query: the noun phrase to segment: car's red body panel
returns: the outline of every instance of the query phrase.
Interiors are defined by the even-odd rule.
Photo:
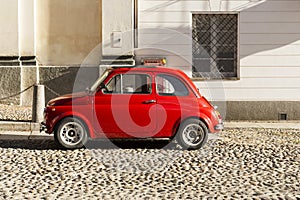
[[[171,137],[175,134],[178,127],[181,122],[189,118],[195,118],[200,119],[206,124],[209,131],[213,133],[218,132],[220,128],[215,127],[222,124],[222,120],[220,116],[206,99],[202,97],[195,85],[192,82],[184,73],[178,70],[167,68],[119,68],[117,69],[112,69],[110,73],[103,82],[106,86],[113,77],[115,77],[120,74],[141,74],[146,75],[151,83],[149,85],[151,92],[148,94],[124,94],[106,93],[99,87],[94,93],[76,93],[59,97],[50,101],[45,109],[45,123],[47,132],[52,133],[59,122],[64,118],[70,116],[76,117],[84,122],[89,133],[90,138],[151,138],[160,138]],[[164,75],[175,78],[181,82],[187,90],[186,95],[173,96],[160,95],[158,91],[158,84],[157,77]]]

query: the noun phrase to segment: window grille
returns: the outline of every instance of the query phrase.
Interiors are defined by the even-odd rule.
[[[193,14],[192,28],[193,44],[192,54],[193,56],[193,66],[192,70],[194,78],[209,78],[214,79],[226,77],[237,77],[238,57],[238,52],[237,48],[238,42],[238,14]]]

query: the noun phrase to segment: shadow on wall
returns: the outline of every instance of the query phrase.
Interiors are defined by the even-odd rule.
[[[240,58],[241,58],[260,53],[260,55],[277,55],[276,49],[280,48],[293,43],[300,44],[299,39],[300,41],[300,26],[296,25],[300,22],[300,1],[270,1],[268,0],[248,8],[240,7],[236,9],[240,12]],[[286,55],[295,54],[294,47],[289,47],[280,53],[285,52]]]
[[[283,67],[296,66],[300,66],[298,62],[300,53],[300,1],[268,0],[228,1],[220,1],[220,10],[228,10],[239,13],[239,57],[241,61],[241,67],[250,67],[241,72],[243,77],[258,76],[257,81],[262,76],[271,78],[275,77],[274,73],[261,75],[264,70],[260,71],[256,71],[260,67],[264,67],[271,71],[273,66]],[[144,4],[145,9],[141,11],[140,20],[140,25],[145,29],[139,30],[140,38],[139,43],[144,49],[137,51],[138,57],[157,56],[166,55],[169,66],[179,67],[183,70],[191,74],[192,59],[191,16],[191,11],[210,11],[210,5],[207,4],[215,0],[194,2],[186,1],[172,1],[168,4],[164,2],[156,2],[152,5],[145,0],[140,4]],[[226,97],[224,93],[224,87],[221,81],[216,83],[207,81],[206,87],[212,100],[216,101],[220,101],[219,108],[224,117],[227,109],[231,109],[227,116],[234,116],[240,119],[270,119],[270,116],[278,118],[278,113],[274,111],[262,112],[258,109],[261,115],[255,115],[252,109],[248,107],[248,109],[242,101],[238,106],[235,102],[226,104]],[[226,85],[234,87],[239,87],[239,81],[233,81]],[[239,114],[231,108],[237,108],[244,111]],[[289,107],[283,106],[277,109],[288,110]],[[250,79],[246,84],[250,87],[252,83]],[[257,93],[265,92],[258,87]],[[261,87],[267,87],[279,89],[271,85]],[[286,79],[281,79],[283,87]],[[276,76],[285,76],[277,73]],[[298,73],[293,75],[299,77]],[[295,115],[289,114],[289,116],[297,116]],[[247,74],[249,71],[254,73]],[[206,83],[201,82],[203,86]]]
[[[98,77],[99,71],[99,66],[95,67],[80,67],[82,68],[76,67],[41,67],[40,72],[41,82],[46,86],[45,91],[45,96],[46,102],[58,96],[75,92],[84,91],[88,87],[92,85]],[[79,69],[81,75],[79,81],[77,76]],[[74,87],[76,81],[76,89]]]
[[[295,52],[296,47],[284,47],[290,44],[294,43],[299,45],[300,35],[300,26],[298,25],[300,21],[300,1],[284,1],[262,0],[257,0],[253,1],[222,1],[221,10],[228,10],[240,13],[239,29],[240,33],[239,44],[240,59],[262,52],[260,55],[277,55],[279,51],[284,52],[288,55]],[[141,37],[139,44],[148,48],[160,49],[169,51],[181,56],[186,56],[191,55],[192,38],[190,38],[191,31],[190,12],[199,10],[210,11],[209,3],[202,8],[198,7],[193,10],[186,8],[189,2],[179,1],[173,1],[166,3],[162,3],[141,11],[141,19],[140,24],[144,29],[139,30]],[[188,62],[171,57],[170,58],[176,61],[168,64],[176,66],[191,66]],[[160,52],[150,51],[140,52],[140,56],[159,56]],[[173,16],[174,12],[183,15],[179,16]],[[279,48],[286,48],[278,51],[275,50]],[[152,35],[159,34],[159,37]]]
[[[20,86],[21,78],[20,79],[21,68],[19,67],[0,67],[0,99],[17,93],[21,90]],[[6,104],[10,104],[12,103],[16,105],[18,105],[20,101],[20,96],[18,95],[14,97],[1,100],[0,103]]]

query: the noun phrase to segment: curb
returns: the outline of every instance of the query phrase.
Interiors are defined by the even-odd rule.
[[[24,132],[10,131],[0,131],[0,140],[54,140],[53,135],[49,135],[44,133],[36,132],[28,132],[22,131]]]
[[[45,133],[40,133],[40,124],[33,122],[18,122],[4,121],[0,121],[0,139],[3,140],[54,140],[53,136]],[[260,121],[262,122],[254,121],[224,121],[225,128],[260,128],[273,129],[271,128],[280,129],[300,129],[300,121],[288,121],[284,122],[274,121]],[[216,139],[212,134],[209,139]]]
[[[277,129],[300,129],[300,121],[284,121],[286,122],[278,121],[225,121],[224,124],[225,129],[228,128],[254,128]]]
[[[40,133],[40,127],[39,123],[31,122],[16,122],[4,121],[0,121],[0,139],[3,140],[53,140],[53,135],[49,135],[45,133]]]

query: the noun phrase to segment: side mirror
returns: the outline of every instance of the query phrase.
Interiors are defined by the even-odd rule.
[[[85,90],[88,95],[92,94],[91,93],[91,91],[90,87],[87,87]]]
[[[102,82],[100,85],[100,89],[102,89],[106,87],[104,83]]]
[[[100,86],[101,91],[102,89],[102,93],[104,93],[108,92],[108,89],[104,83],[101,83]]]

